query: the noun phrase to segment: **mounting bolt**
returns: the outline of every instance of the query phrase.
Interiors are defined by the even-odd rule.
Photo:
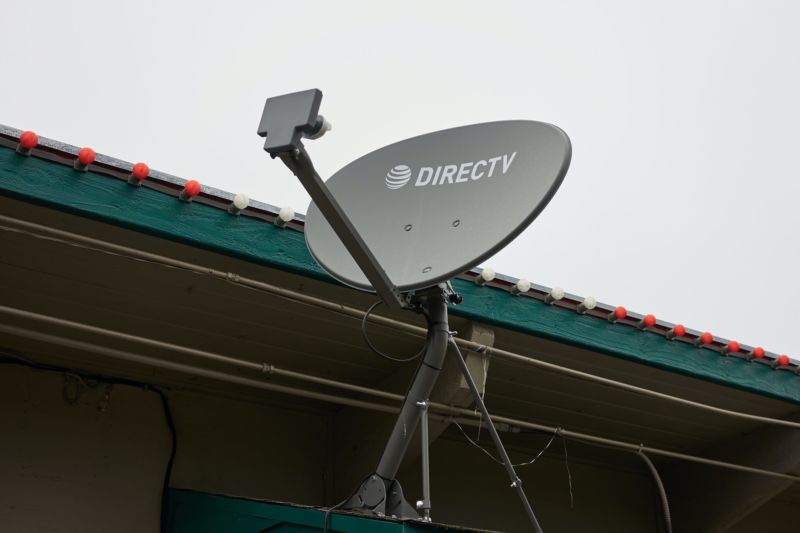
[[[461,294],[457,293],[452,293],[447,296],[449,300],[452,304],[457,305],[461,304],[463,301],[463,297]]]

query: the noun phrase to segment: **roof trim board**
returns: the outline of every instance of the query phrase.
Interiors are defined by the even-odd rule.
[[[108,223],[259,264],[338,284],[322,270],[309,255],[302,232],[283,229],[250,216],[232,216],[225,210],[198,202],[187,203],[154,188],[129,186],[124,179],[113,179],[95,172],[77,172],[69,166],[37,157],[22,157],[9,147],[0,146],[0,194]],[[464,303],[450,310],[455,315],[614,356],[736,388],[800,404],[800,384],[794,372],[775,371],[768,365],[753,363],[734,357],[723,357],[715,350],[699,349],[686,342],[668,341],[662,336],[612,324],[605,320],[514,296],[507,291],[477,286],[470,281],[456,279],[453,284],[464,296]]]

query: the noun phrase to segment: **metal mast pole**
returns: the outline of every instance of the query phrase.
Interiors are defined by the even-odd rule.
[[[401,518],[418,518],[418,514],[404,499],[400,485],[395,479],[403,458],[422,415],[421,403],[427,402],[443,364],[450,335],[448,321],[446,297],[442,287],[436,287],[418,296],[427,309],[429,319],[428,336],[426,351],[417,369],[391,434],[387,442],[374,474],[365,481],[342,508],[367,510],[377,514],[384,514],[397,516]]]

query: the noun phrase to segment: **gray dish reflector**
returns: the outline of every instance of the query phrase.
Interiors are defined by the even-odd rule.
[[[392,281],[403,292],[433,286],[475,266],[507,245],[531,223],[553,197],[567,171],[571,155],[571,145],[566,133],[553,125],[531,121],[504,121],[465,126],[431,133],[405,140],[376,150],[347,165],[331,177],[326,184]],[[309,250],[317,262],[337,280],[361,290],[372,290],[368,281],[313,202],[308,207],[305,225],[305,236]]]

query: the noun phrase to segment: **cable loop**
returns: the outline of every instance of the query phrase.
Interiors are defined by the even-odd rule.
[[[389,355],[379,350],[370,340],[367,331],[367,320],[376,307],[383,303],[381,299],[370,306],[364,315],[361,321],[361,328],[362,336],[366,344],[373,352],[382,357],[393,362],[404,363],[412,361],[421,357],[427,349],[428,344],[427,339],[425,344],[419,352],[412,356],[407,358],[400,358]],[[429,318],[425,315],[427,320]]]

